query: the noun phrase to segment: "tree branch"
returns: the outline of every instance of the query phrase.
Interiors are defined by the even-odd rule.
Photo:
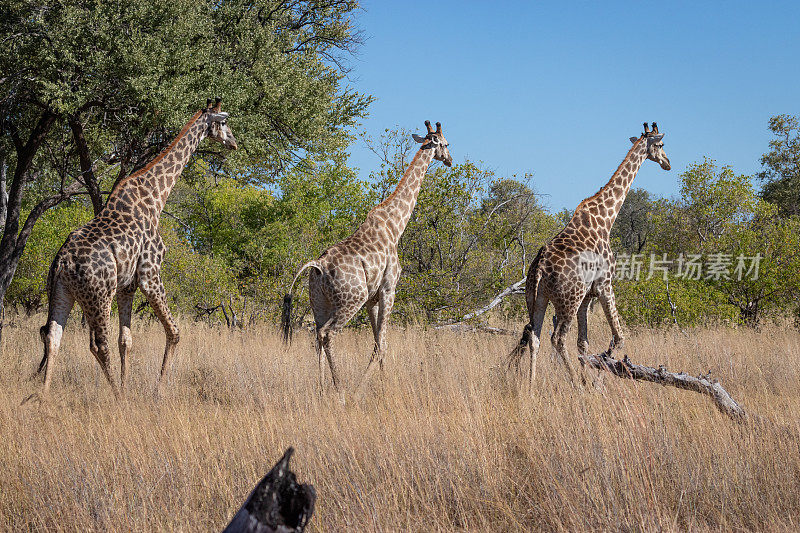
[[[692,376],[682,372],[668,372],[662,364],[658,369],[635,364],[628,359],[627,355],[620,361],[605,353],[594,355],[590,354],[578,356],[579,361],[596,369],[609,372],[618,377],[652,382],[696,392],[707,395],[721,412],[737,421],[745,421],[748,416],[744,409],[736,402],[717,380],[711,378],[709,373],[704,376]]]

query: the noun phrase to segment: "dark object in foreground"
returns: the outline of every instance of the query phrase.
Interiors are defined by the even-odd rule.
[[[316,494],[312,485],[298,484],[295,475],[289,468],[289,461],[295,449],[289,447],[277,463],[256,486],[223,533],[302,533],[312,515],[316,498]]]
[[[652,382],[701,393],[709,396],[719,410],[737,421],[743,421],[747,419],[747,415],[745,411],[729,394],[718,381],[710,377],[710,372],[705,376],[692,376],[683,372],[676,373],[667,371],[662,364],[658,369],[632,363],[626,355],[621,362],[605,353],[583,355],[578,357],[581,363],[588,365],[599,370],[605,370],[621,378],[628,378]]]

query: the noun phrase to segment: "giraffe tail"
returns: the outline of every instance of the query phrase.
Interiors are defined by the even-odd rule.
[[[292,320],[291,320],[293,296],[293,288],[301,274],[307,269],[311,267],[315,268],[322,273],[322,266],[316,261],[309,261],[301,267],[295,276],[288,293],[284,296],[282,308],[281,327],[284,344],[289,344],[292,337]]]
[[[509,370],[519,370],[522,357],[531,340],[533,330],[532,319],[532,307],[537,298],[538,288],[539,282],[541,278],[541,274],[538,267],[545,247],[541,247],[530,266],[527,274],[526,287],[526,297],[530,318],[528,324],[525,325],[521,338],[516,346],[507,357],[507,366]]]

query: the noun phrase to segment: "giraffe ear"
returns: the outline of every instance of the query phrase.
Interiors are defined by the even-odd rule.
[[[416,134],[412,134],[412,138],[418,143],[424,143],[427,139],[426,137],[422,137]]]
[[[637,137],[631,137],[629,138],[631,142],[635,144],[636,142],[639,138]]]

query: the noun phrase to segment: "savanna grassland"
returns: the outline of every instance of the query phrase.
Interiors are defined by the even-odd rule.
[[[273,326],[232,331],[183,321],[181,343],[164,396],[153,397],[164,337],[158,324],[136,324],[127,401],[115,402],[87,348],[87,333],[74,321],[67,330],[48,403],[19,403],[40,385],[27,380],[40,358],[39,317],[15,319],[5,327],[0,378],[0,530],[92,531],[219,530],[226,524],[256,482],[290,444],[298,450],[292,465],[301,481],[314,484],[319,496],[311,531],[594,530],[637,531],[710,530],[792,530],[800,527],[800,333],[790,328],[767,326],[761,330],[705,328],[686,332],[641,329],[631,333],[625,349],[635,361],[698,373],[710,370],[748,410],[766,419],[758,425],[739,425],[719,413],[707,399],[693,393],[605,377],[603,393],[593,388],[574,390],[544,342],[534,395],[518,394],[519,383],[499,370],[515,338],[398,328],[389,331],[390,357],[363,400],[340,405],[332,393],[317,393],[317,366],[309,334],[299,331],[292,346],[285,350]],[[348,383],[354,383],[365,364],[372,344],[370,330],[348,330],[337,341]],[[592,350],[604,349],[609,334],[599,313],[592,318]]]

